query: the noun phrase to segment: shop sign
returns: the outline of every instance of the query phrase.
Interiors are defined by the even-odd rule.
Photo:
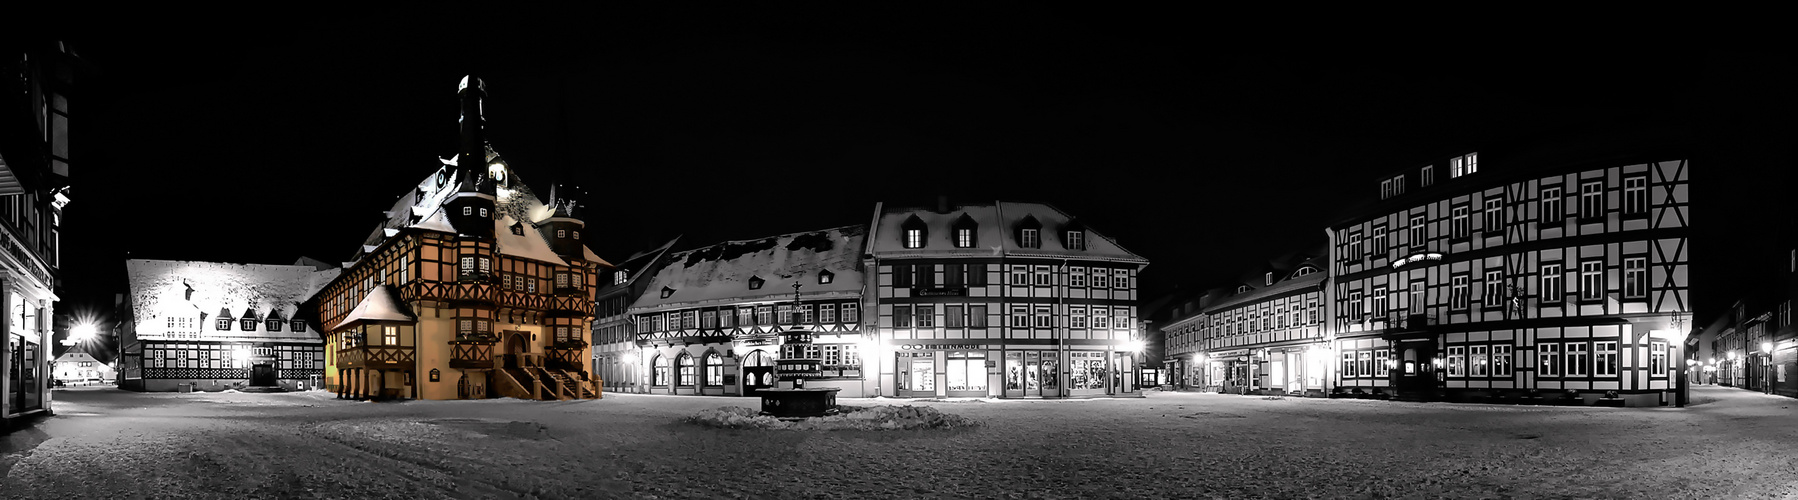
[[[914,288],[914,296],[925,297],[967,296],[967,291],[966,287],[934,287],[930,288]]]
[[[903,350],[938,350],[961,349],[969,349],[973,346],[949,344],[906,344],[897,346]]]
[[[1426,253],[1414,254],[1396,261],[1392,263],[1391,268],[1397,269],[1409,264],[1425,260],[1439,261],[1443,259],[1443,254],[1432,252]]]
[[[1245,362],[1249,361],[1248,356],[1238,356],[1237,361],[1241,362]]]

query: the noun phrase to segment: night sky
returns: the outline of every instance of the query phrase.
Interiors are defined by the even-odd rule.
[[[1551,134],[1567,126],[1609,128],[1671,122],[1701,142],[1708,165],[1695,166],[1696,220],[1721,239],[1697,242],[1701,286],[1721,286],[1752,274],[1735,255],[1760,249],[1725,226],[1779,206],[1773,184],[1748,173],[1792,170],[1794,60],[1788,48],[1769,44],[1700,44],[1679,33],[1608,34],[1582,25],[1577,36],[1556,36],[1553,29],[1506,25],[1464,29],[1347,25],[1329,29],[1279,22],[1257,30],[1251,20],[1188,12],[1101,12],[1019,4],[984,4],[983,10],[781,10],[636,4],[604,11],[418,12],[418,8],[284,15],[217,23],[169,11],[161,22],[74,32],[68,39],[98,70],[73,103],[73,201],[64,211],[62,312],[103,309],[124,289],[124,258],[288,264],[303,255],[331,262],[346,261],[395,200],[457,151],[456,82],[467,73],[485,75],[489,141],[540,196],[566,176],[588,188],[586,214],[593,250],[614,262],[683,234],[683,247],[868,222],[875,202],[923,206],[942,194],[962,201],[1041,201],[1056,205],[1151,261],[1140,283],[1147,296],[1218,285],[1267,259],[1320,244],[1337,207],[1376,195],[1375,176],[1431,160],[1443,148]],[[1724,297],[1700,296],[1701,309]]]

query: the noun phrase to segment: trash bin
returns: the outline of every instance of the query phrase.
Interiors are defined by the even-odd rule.
[[[181,383],[177,385],[177,393],[191,393],[193,389],[193,383]]]

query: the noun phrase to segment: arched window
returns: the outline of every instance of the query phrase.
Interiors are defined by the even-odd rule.
[[[667,358],[657,354],[652,361],[651,382],[651,386],[663,386],[668,385],[668,378],[669,366]]]
[[[710,386],[723,386],[723,379],[722,358],[717,352],[711,352],[706,355],[704,360],[705,378],[705,385]]]
[[[683,353],[677,358],[678,378],[678,386],[692,386],[696,385],[696,375],[694,359],[689,355]]]

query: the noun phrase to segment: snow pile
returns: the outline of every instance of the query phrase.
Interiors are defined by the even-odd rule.
[[[754,409],[736,406],[702,410],[691,416],[683,418],[681,422],[713,427],[737,429],[789,430],[819,431],[828,430],[897,430],[966,428],[980,425],[976,421],[962,416],[941,412],[934,408],[925,406],[886,406],[860,407],[840,405],[838,414],[795,421],[785,421],[769,416],[764,416]]]

